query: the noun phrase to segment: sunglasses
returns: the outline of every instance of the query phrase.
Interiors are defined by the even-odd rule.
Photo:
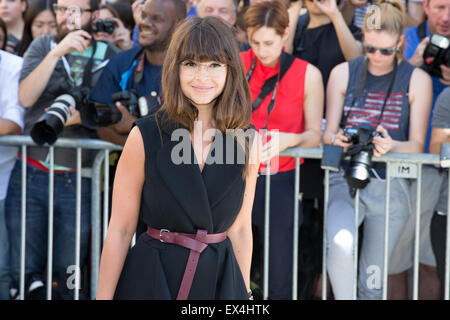
[[[376,47],[375,47],[371,45],[363,44],[363,49],[365,53],[367,53],[374,54],[378,49],[382,55],[389,56],[400,51],[399,50],[397,47],[380,48]]]

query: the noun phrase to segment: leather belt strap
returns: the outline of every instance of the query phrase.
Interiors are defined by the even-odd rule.
[[[174,232],[170,232],[169,230],[165,229],[158,230],[148,226],[147,235],[162,242],[174,244],[190,249],[190,253],[178,294],[177,300],[186,300],[188,297],[195,273],[200,255],[210,243],[218,243],[224,241],[226,238],[226,232],[215,234],[207,234],[207,230],[198,230],[196,234],[190,234]]]

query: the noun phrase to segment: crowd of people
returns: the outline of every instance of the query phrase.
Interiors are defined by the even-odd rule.
[[[180,274],[166,283],[143,275],[136,265],[140,259],[157,266],[156,275],[164,277],[164,264],[175,257],[162,257],[163,244],[152,244],[154,251],[144,252],[145,242],[162,240],[163,231],[196,233],[198,228],[217,234],[229,231],[230,244],[223,245],[235,253],[237,262],[219,254],[225,278],[234,283],[236,292],[215,275],[205,279],[218,287],[214,293],[193,280],[191,298],[243,299],[249,290],[255,299],[262,298],[267,162],[270,166],[269,299],[292,300],[295,158],[277,156],[280,152],[293,147],[311,148],[328,145],[350,156],[362,151],[377,157],[391,152],[440,154],[442,143],[450,143],[450,0],[382,0],[376,1],[358,0],[135,0],[0,0],[0,135],[31,135],[34,140],[45,135],[36,131],[36,123],[54,118],[61,122],[57,137],[100,139],[124,146],[124,152],[111,154],[112,188],[112,231],[108,234],[100,273],[99,298],[176,298],[184,266],[171,267],[167,274]],[[386,166],[378,162],[368,169],[364,185],[355,183],[348,174],[353,164],[344,160],[336,173],[331,171],[326,232],[328,243],[322,243],[324,203],[324,173],[319,159],[300,159],[300,211],[299,297],[306,299],[321,298],[322,245],[327,246],[329,299],[382,299],[384,273],[388,273],[388,299],[409,299],[411,270],[413,266],[416,212],[420,213],[419,299],[440,299],[444,297],[446,225],[448,190],[448,169],[424,164],[419,195],[416,179],[390,178],[388,270],[383,269],[386,189]],[[54,154],[54,203],[49,205],[49,149],[40,143],[22,155],[16,147],[0,146],[0,299],[45,299],[48,221],[48,206],[53,204],[54,222],[53,275],[56,299],[73,299],[73,291],[66,287],[68,266],[74,265],[76,189],[76,150],[56,148]],[[198,191],[195,178],[181,183],[184,173],[172,166],[162,169],[163,153],[158,153],[152,133],[144,119],[158,119],[166,116],[195,133],[194,120],[204,120],[204,130],[247,128],[245,121],[263,135],[258,170],[248,169],[245,182],[232,185],[244,193],[241,212],[237,208],[239,195],[226,193],[215,185],[231,183],[235,169],[212,175],[217,181],[207,181],[211,168],[199,169],[211,194],[195,195],[202,204],[196,206],[171,184]],[[82,159],[80,262],[88,266],[91,226],[91,172],[95,151],[83,150]],[[21,238],[22,157],[26,160],[26,206],[25,297],[19,297]],[[164,209],[178,213],[183,210],[192,218],[188,224],[169,222],[174,230],[145,212]],[[189,210],[210,211],[213,217],[225,208],[236,215],[216,227],[205,222]],[[125,261],[131,235],[135,233],[144,240]],[[198,95],[207,94],[212,87],[218,90],[208,105],[197,101]],[[360,128],[370,131],[370,148],[355,140],[362,132]],[[214,261],[210,246],[219,252],[220,244],[211,243],[202,255],[204,261]],[[251,214],[253,247],[239,241],[250,241],[245,230]],[[136,283],[146,281],[162,290],[159,296]],[[359,227],[355,226],[355,192],[359,197]],[[358,283],[356,293],[353,284],[355,260],[358,256]],[[185,88],[191,77],[197,81],[192,92]],[[142,194],[141,210],[132,203]],[[143,179],[151,173],[156,182],[149,183]],[[134,213],[117,218],[119,210]],[[96,110],[96,122],[86,120]],[[145,160],[144,151],[158,159]],[[151,234],[158,225],[159,240]],[[198,274],[207,271],[200,261]],[[244,279],[233,271],[239,266]],[[104,265],[117,264],[113,272]],[[210,209],[201,206],[209,198]],[[222,209],[220,196],[228,201]],[[84,287],[80,298],[88,298]],[[121,259],[111,257],[119,250]],[[162,126],[163,133],[174,129]],[[126,177],[136,177],[135,185]],[[134,169],[127,173],[125,164]]]

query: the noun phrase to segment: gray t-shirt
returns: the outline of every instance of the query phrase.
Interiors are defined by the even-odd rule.
[[[85,67],[92,54],[92,46],[84,55],[74,52],[65,56],[67,62],[66,69],[62,59],[59,60],[44,91],[37,101],[32,107],[27,109],[24,120],[24,134],[29,135],[34,124],[44,116],[45,112],[45,108],[49,107],[55,99],[62,92],[51,92],[50,88],[54,88],[56,83],[64,79],[76,86],[80,85]],[[41,62],[51,50],[55,44],[52,36],[46,35],[34,40],[30,45],[24,56],[23,65],[19,81],[25,79]],[[92,70],[91,87],[93,87],[98,79],[104,67],[112,56],[119,52],[117,48],[104,42],[97,42],[97,48],[94,57],[94,62]],[[72,168],[76,168],[76,149],[55,148],[55,165]],[[73,138],[98,138],[95,130],[91,130],[79,125],[66,127],[58,137]],[[48,148],[33,147],[28,149],[28,156],[37,160],[48,162]],[[91,167],[97,151],[89,150],[83,150],[82,155],[82,167]]]
[[[450,87],[445,88],[437,98],[433,113],[432,124],[432,128],[443,128],[447,129],[450,128]],[[444,175],[444,180],[440,190],[441,194],[438,204],[436,206],[435,210],[443,213],[447,212],[448,183],[448,171],[447,169]]]
[[[436,101],[435,107],[433,112],[432,125],[433,128],[450,128],[450,87],[445,88],[438,97]]]

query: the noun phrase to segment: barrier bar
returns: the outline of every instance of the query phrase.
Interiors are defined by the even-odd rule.
[[[418,300],[419,274],[419,258],[420,236],[420,224],[421,202],[422,176],[422,165],[419,165],[418,168],[417,184],[416,195],[416,213],[415,230],[414,251],[413,274],[413,300]]]
[[[264,282],[263,299],[267,301],[269,294],[269,243],[270,221],[270,164],[270,160],[268,160],[266,164],[266,173],[265,196],[265,211],[264,234]]]
[[[82,181],[81,170],[81,150],[83,150],[79,147],[77,148],[76,165],[76,214],[75,225],[76,229],[75,238],[75,279],[74,296],[74,300],[79,300],[80,278],[81,274],[80,273],[80,247],[81,235],[80,237],[81,231],[81,185]]]
[[[387,301],[388,283],[388,263],[389,249],[388,251],[389,245],[389,230],[390,208],[390,184],[391,180],[390,175],[390,162],[386,162],[386,189],[385,212],[385,223],[384,246],[384,252],[383,275],[383,286],[382,299]]]
[[[49,150],[49,154],[50,158],[49,165],[50,163],[49,172],[49,181],[48,208],[48,237],[47,260],[47,275],[46,294],[47,300],[52,300],[52,275],[53,253],[53,231],[54,197],[54,147],[50,145]]]
[[[295,173],[294,196],[294,204],[293,239],[293,277],[292,296],[293,300],[298,300],[298,257],[299,245],[298,241],[299,237],[299,194],[300,172],[300,158],[296,157],[295,160]]]
[[[21,253],[20,262],[20,271],[19,296],[21,300],[25,300],[25,272],[26,250],[26,194],[27,182],[26,178],[27,172],[27,165],[26,161],[27,155],[27,148],[24,144],[21,146],[22,162],[21,160],[22,171],[22,182],[21,187],[22,191],[21,200],[21,248],[20,255]]]

